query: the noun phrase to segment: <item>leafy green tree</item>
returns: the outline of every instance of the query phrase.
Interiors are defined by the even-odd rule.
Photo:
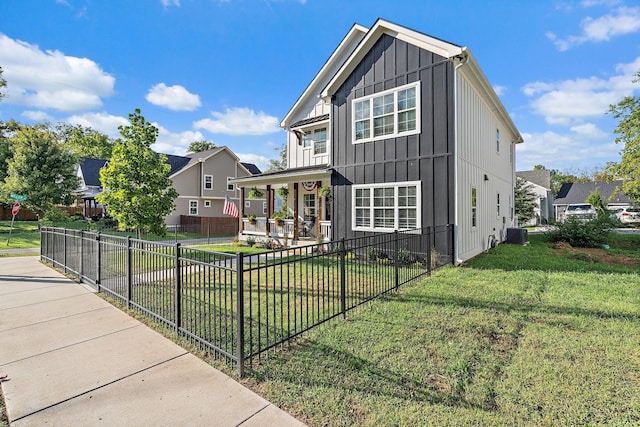
[[[76,126],[64,123],[56,125],[56,133],[63,145],[80,158],[87,158],[106,159],[110,158],[115,142],[106,135],[90,128],[77,125]]]
[[[278,159],[269,159],[269,166],[265,172],[275,172],[285,170],[287,167],[287,143],[280,147],[275,149],[278,151],[279,157]]]
[[[534,209],[536,206],[536,195],[532,192],[531,187],[526,180],[518,177],[516,180],[516,185],[514,189],[514,199],[515,201],[514,205],[515,213],[518,219],[518,222],[524,224],[534,217]]]
[[[588,197],[586,200],[587,203],[591,204],[596,211],[599,217],[602,216],[608,216],[607,206],[602,199],[598,189],[596,188]]]
[[[73,200],[73,194],[79,184],[75,171],[77,160],[75,156],[59,144],[50,130],[46,125],[27,126],[23,124],[10,139],[12,155],[8,162],[7,175],[2,186],[3,197],[6,198],[8,194],[15,193],[27,196],[27,200],[23,203],[26,207],[38,212],[46,212],[56,204],[70,204]]]
[[[4,79],[2,75],[3,73],[2,67],[0,67],[0,89],[1,89],[7,86],[6,80]],[[4,96],[4,93],[0,90],[0,99],[1,101]]]
[[[620,163],[614,164],[610,164],[608,168],[612,174],[623,179],[622,191],[634,200],[640,201],[640,97],[636,96],[627,96],[615,105],[611,105],[608,112],[613,115],[614,118],[620,120],[614,132],[617,136],[615,140],[616,144],[623,144],[622,154]],[[635,83],[640,82],[640,70],[633,81]]]
[[[201,152],[216,148],[216,144],[212,142],[206,141],[194,141],[188,146],[187,151],[192,153]]]
[[[158,135],[158,128],[146,121],[137,108],[134,113],[129,115],[130,125],[118,127],[123,139],[117,141],[107,167],[100,170],[100,177],[104,190],[96,199],[106,207],[109,214],[117,220],[120,229],[135,229],[162,235],[166,234],[166,225],[163,218],[175,208],[174,201],[178,195],[169,177],[170,167],[166,162],[167,158],[162,154],[157,154],[149,147],[155,142]]]

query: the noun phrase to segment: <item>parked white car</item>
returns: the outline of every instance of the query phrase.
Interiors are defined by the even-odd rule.
[[[619,210],[616,214],[617,218],[624,224],[640,224],[640,208],[634,207],[624,207]]]
[[[572,218],[582,221],[589,221],[594,219],[597,217],[597,213],[591,204],[569,204],[564,213],[564,219],[566,220]]]

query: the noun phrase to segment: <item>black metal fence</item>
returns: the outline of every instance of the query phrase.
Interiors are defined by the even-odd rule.
[[[397,232],[277,250],[254,255],[217,253],[174,244],[148,241],[76,230],[42,227],[41,232],[41,259],[71,274],[120,300],[130,308],[138,310],[174,329],[179,334],[220,356],[237,363],[239,377],[243,375],[247,361],[337,316],[345,316],[348,311],[381,295],[397,289],[401,285],[429,274],[433,268],[451,262],[451,255],[445,250],[440,253],[433,248],[444,242],[446,248],[451,248],[452,228],[447,226],[435,230],[428,228],[406,232]]]

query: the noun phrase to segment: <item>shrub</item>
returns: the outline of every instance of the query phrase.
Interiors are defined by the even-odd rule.
[[[601,216],[596,219],[586,222],[581,221],[575,218],[571,218],[559,223],[549,231],[545,233],[548,240],[552,242],[564,242],[569,244],[574,247],[598,247],[606,242],[614,226],[614,222],[607,216]]]
[[[375,247],[371,246],[369,248],[368,246],[366,250],[367,254],[367,258],[371,261],[375,261],[377,257],[377,251]]]
[[[62,209],[55,207],[53,207],[46,211],[43,217],[40,221],[42,225],[46,226],[50,226],[63,223],[67,221],[68,217],[68,213]]]
[[[252,236],[248,236],[246,239],[246,242],[248,246],[252,247],[254,246],[256,242],[256,238]]]

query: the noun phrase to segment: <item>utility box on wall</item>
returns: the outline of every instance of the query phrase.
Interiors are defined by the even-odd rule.
[[[523,245],[528,243],[528,230],[521,228],[507,228],[506,243]]]

